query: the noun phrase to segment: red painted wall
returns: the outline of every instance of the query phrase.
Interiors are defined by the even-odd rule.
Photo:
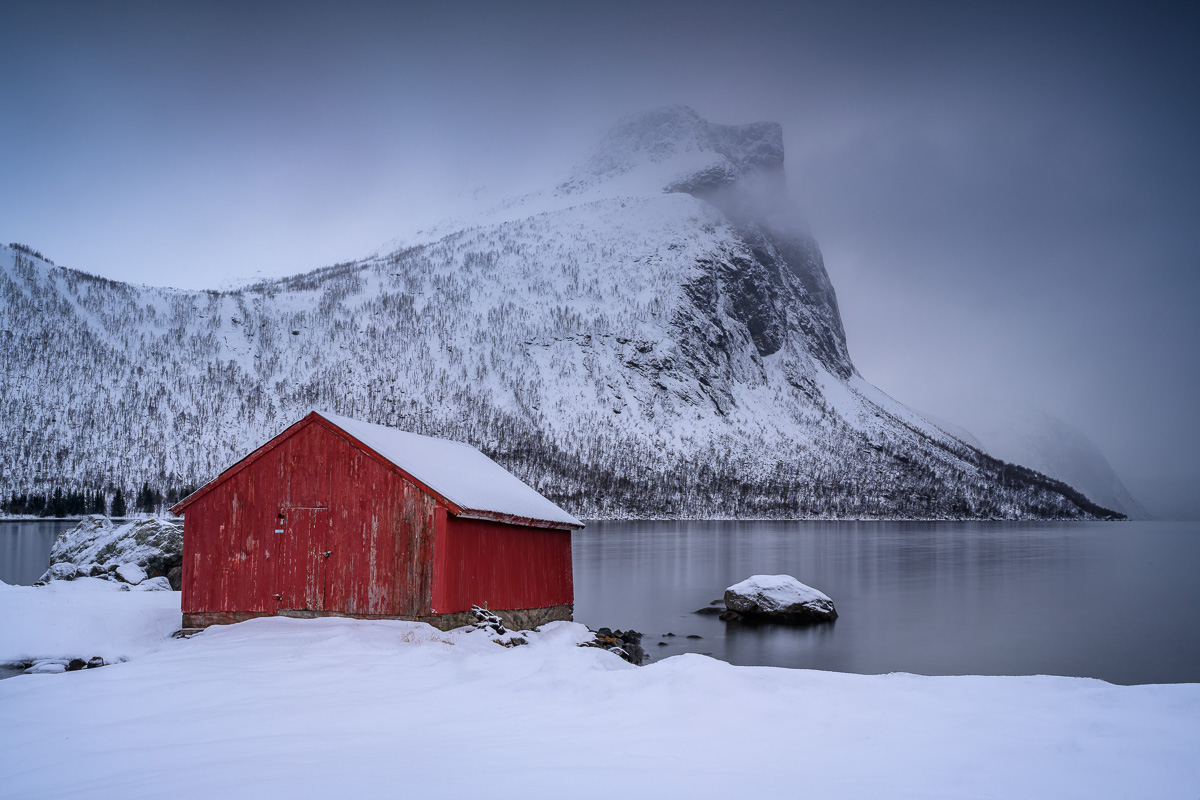
[[[436,501],[389,466],[351,444],[333,428],[315,420],[304,425],[185,508],[183,612],[228,611],[273,612],[286,609],[322,610],[364,615],[417,616],[431,613],[433,525]]]
[[[438,548],[439,569],[435,579],[435,609],[438,614],[467,610],[473,604],[486,604],[496,610],[536,608],[573,603],[573,588],[570,534],[566,531],[535,528],[450,516],[446,519],[444,535],[439,529]]]
[[[390,464],[354,445],[330,423],[314,416],[267,445],[186,506],[182,598],[183,612],[275,612],[283,610],[331,611],[357,615],[413,617],[468,610],[470,605],[487,603],[493,610],[534,608],[573,603],[570,533],[505,523],[460,519],[448,513],[446,506]]]

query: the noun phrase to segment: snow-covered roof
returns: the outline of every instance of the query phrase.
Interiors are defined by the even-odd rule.
[[[582,523],[472,446],[459,442],[412,433],[381,425],[364,422],[324,411],[314,412],[463,510],[463,515],[507,516],[583,528]]]

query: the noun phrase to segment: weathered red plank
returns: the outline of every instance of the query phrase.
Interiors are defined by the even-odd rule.
[[[446,605],[434,607],[439,614],[467,610],[473,604],[486,605],[494,609],[518,609],[539,608],[573,603],[573,589],[570,535],[564,532],[538,528],[522,527],[489,521],[450,517],[447,524],[445,566],[438,577],[444,581],[445,591],[439,598]]]

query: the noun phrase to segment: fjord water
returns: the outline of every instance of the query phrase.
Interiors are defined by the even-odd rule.
[[[11,584],[32,584],[48,569],[50,551],[57,534],[74,527],[78,521],[74,519],[52,519],[48,520],[12,520],[0,521],[0,581]]]
[[[619,522],[593,522],[574,537],[575,618],[593,627],[632,628],[644,633],[643,645],[652,660],[685,652],[706,653],[735,664],[798,667],[861,673],[978,674],[1007,675],[1044,674],[1093,677],[1121,684],[1200,681],[1200,524],[1168,522],[1074,523],[788,522]],[[840,615],[835,623],[803,628],[733,625],[692,612],[722,597],[724,588],[753,574],[790,574],[832,596]]]
[[[744,522],[611,522],[593,522],[573,536],[575,618],[593,627],[633,628],[646,634],[642,643],[652,660],[686,652],[705,653],[735,664],[798,667],[865,673],[910,672],[925,674],[1049,674],[1094,677],[1117,683],[1200,682],[1200,523],[1152,522],[1092,523]],[[834,624],[804,628],[728,626],[714,617],[691,613],[721,597],[725,587],[754,574],[788,573],[832,596],[841,615]],[[74,520],[4,522],[0,527],[0,581],[30,584],[44,572],[54,537]]]

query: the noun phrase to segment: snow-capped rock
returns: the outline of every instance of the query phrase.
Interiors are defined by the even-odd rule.
[[[796,224],[784,184],[782,133],[775,123],[729,126],[711,124],[689,109],[674,108],[626,119],[615,127],[563,183],[394,252],[228,292],[188,292],[119,283],[49,264],[24,251],[0,247],[0,330],[8,334],[0,407],[0,462],[6,465],[0,490],[106,485],[117,479],[160,487],[202,484],[315,406],[362,420],[471,443],[577,517],[1090,517],[1107,513],[1062,483],[991,459],[937,428],[864,381],[850,359],[836,298],[815,239]]]
[[[148,578],[145,570],[135,563],[124,563],[119,565],[115,571],[116,576],[121,580],[128,584],[135,585],[139,584]]]
[[[789,623],[809,623],[835,620],[838,615],[832,600],[825,594],[788,575],[756,575],[725,589],[724,600],[727,611],[737,615],[722,615],[723,619],[742,618],[752,621],[773,621]]]
[[[118,523],[97,514],[83,519],[73,528],[59,534],[51,548],[50,567],[41,580],[69,580],[79,577],[98,577],[134,585],[141,584],[149,576],[165,576],[182,562],[182,523],[160,517]]]
[[[78,576],[80,572],[76,565],[68,562],[59,562],[51,564],[46,573],[42,576],[41,580],[72,580]]]
[[[158,577],[148,578],[136,584],[132,589],[138,591],[171,591],[173,588],[167,577],[163,576],[156,576]]]

